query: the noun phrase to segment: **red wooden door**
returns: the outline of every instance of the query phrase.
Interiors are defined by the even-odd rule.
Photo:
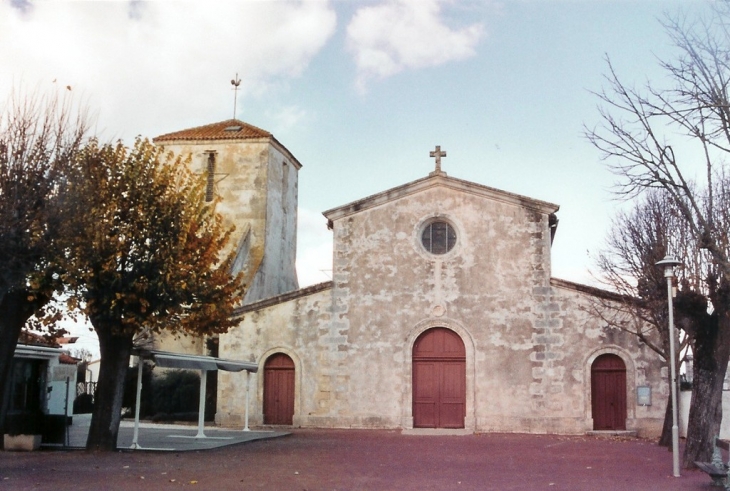
[[[594,423],[594,430],[625,430],[627,413],[626,404],[626,368],[624,362],[619,356],[611,354],[604,354],[595,359],[591,369],[592,414]]]
[[[291,425],[293,421],[294,408],[295,376],[295,369],[294,364],[290,357],[282,353],[277,353],[268,358],[264,367],[264,424],[281,425]]]
[[[427,428],[463,428],[466,407],[465,350],[463,342],[457,334],[445,328],[434,328],[425,332],[416,340],[413,350],[413,407],[414,427]]]

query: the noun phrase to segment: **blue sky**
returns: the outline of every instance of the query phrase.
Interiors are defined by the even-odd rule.
[[[624,81],[638,84],[663,77],[655,58],[672,56],[673,50],[658,20],[666,13],[687,15],[690,19],[708,12],[710,3],[699,0],[533,0],[473,1],[469,0],[275,1],[221,1],[85,2],[0,0],[0,101],[16,86],[63,89],[67,86],[96,112],[97,132],[104,138],[122,138],[130,143],[136,135],[151,136],[231,118],[233,98],[230,81],[237,72],[242,81],[238,97],[238,118],[270,131],[303,162],[300,178],[299,274],[302,285],[327,280],[331,262],[331,235],[320,212],[427,175],[434,168],[428,152],[438,144],[449,153],[442,166],[449,175],[558,204],[559,227],[553,248],[553,276],[575,281],[591,282],[592,255],[602,247],[613,215],[622,204],[612,199],[610,188],[614,179],[601,162],[599,154],[583,137],[583,126],[598,123],[597,98],[589,92],[602,89],[608,54]]]

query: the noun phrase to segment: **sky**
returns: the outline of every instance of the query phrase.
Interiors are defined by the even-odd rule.
[[[321,212],[426,176],[435,166],[428,153],[437,145],[447,152],[441,166],[448,175],[560,205],[558,228],[552,251],[553,277],[594,285],[595,257],[603,246],[616,212],[626,205],[611,192],[615,179],[583,133],[600,122],[595,93],[604,87],[608,56],[622,80],[632,86],[663,79],[657,59],[671,59],[675,51],[660,22],[664,15],[685,15],[689,20],[708,13],[710,3],[704,0],[483,0],[253,1],[116,1],[0,0],[0,102],[18,88],[69,91],[92,110],[95,133],[102,139],[132,141],[137,135],[148,137],[228,119],[235,117],[273,133],[304,165],[299,174],[298,274],[301,287],[329,279],[331,274],[332,238]],[[240,77],[239,91],[232,91],[231,78]],[[93,336],[85,332],[81,339],[93,344]]]

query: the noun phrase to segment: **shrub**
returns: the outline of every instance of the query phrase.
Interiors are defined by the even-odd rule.
[[[169,414],[198,412],[200,381],[199,375],[195,372],[183,370],[169,370],[153,378],[152,384],[153,388],[153,401],[154,413],[157,415],[161,413]]]

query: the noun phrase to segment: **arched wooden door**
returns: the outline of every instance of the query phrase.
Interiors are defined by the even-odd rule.
[[[463,428],[466,409],[465,358],[465,344],[456,333],[445,328],[433,328],[420,335],[414,344],[413,351],[413,408],[414,428]]]
[[[291,358],[285,354],[279,352],[269,357],[264,366],[264,424],[279,425],[291,425],[293,421],[295,384],[295,367]]]
[[[596,358],[591,367],[591,384],[592,414],[594,425],[594,430],[625,430],[627,414],[626,368],[624,362],[619,356],[612,354],[605,354]]]

